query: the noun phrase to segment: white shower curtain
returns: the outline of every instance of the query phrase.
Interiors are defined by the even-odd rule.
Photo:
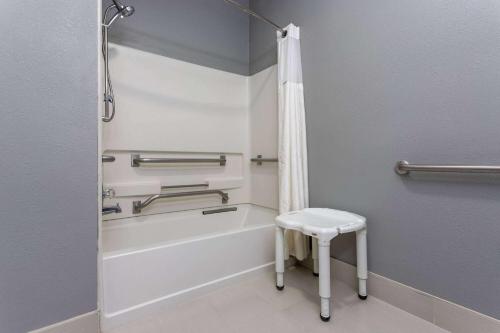
[[[308,195],[308,179],[305,113],[302,74],[300,44],[300,29],[291,23],[286,29],[287,35],[284,39],[278,31],[278,89],[279,123],[279,146],[278,150],[279,164],[279,208],[280,214],[308,207],[309,200]],[[298,232],[288,231],[287,236],[287,248],[285,253],[287,259],[291,254],[299,260],[305,259],[308,255],[307,238]]]

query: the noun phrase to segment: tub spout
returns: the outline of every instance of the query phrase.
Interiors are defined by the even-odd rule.
[[[104,207],[102,209],[102,215],[106,215],[114,213],[120,213],[123,211],[118,203],[114,206],[110,206]]]

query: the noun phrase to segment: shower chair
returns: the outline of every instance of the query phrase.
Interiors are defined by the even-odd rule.
[[[315,274],[319,268],[319,293],[321,300],[321,305],[320,316],[323,321],[329,321],[330,317],[330,299],[331,295],[330,286],[330,241],[338,235],[351,232],[356,232],[358,294],[359,298],[363,300],[367,299],[367,288],[366,284],[368,271],[367,268],[367,237],[366,218],[362,216],[348,212],[338,210],[322,208],[309,208],[298,211],[295,211],[283,214],[276,217],[276,248],[275,252],[276,258],[275,264],[277,277],[276,286],[278,290],[284,290],[284,268],[285,230],[294,230],[313,238],[313,258],[315,262]],[[317,242],[317,252],[318,258],[316,258],[316,240]]]

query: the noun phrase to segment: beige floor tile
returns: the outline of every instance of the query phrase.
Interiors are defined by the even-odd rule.
[[[266,274],[214,291],[207,295],[181,304],[155,316],[105,333],[247,333],[270,333],[283,332],[290,333],[327,332],[344,333],[442,333],[447,332],[426,321],[370,296],[365,302],[358,299],[356,291],[346,283],[339,281],[332,281],[333,316],[330,322],[325,323],[320,320],[319,315],[318,279],[307,270],[302,268],[297,268],[286,271],[285,288],[282,292],[275,289],[274,274]]]
[[[276,310],[280,310],[291,306],[301,301],[309,295],[306,292],[300,288],[289,285],[286,286],[286,290],[279,291],[272,282],[274,277],[265,275],[251,282],[250,285],[256,292],[258,296],[259,296],[270,304]]]
[[[271,304],[261,297],[258,294],[257,290],[248,287],[244,287],[240,289],[236,288],[230,288],[224,291],[219,294],[217,293],[210,295],[210,301],[216,310],[218,314],[229,327],[238,326],[240,322],[247,323],[247,322],[268,316],[274,312],[275,310]]]
[[[166,332],[193,333],[198,332],[217,332],[221,325],[222,319],[207,297],[203,297],[183,304],[181,306],[159,318],[161,330],[162,333]]]
[[[103,333],[158,333],[162,332],[161,324],[158,317],[149,317],[141,320],[135,321],[126,325],[115,328],[111,330],[104,331]]]

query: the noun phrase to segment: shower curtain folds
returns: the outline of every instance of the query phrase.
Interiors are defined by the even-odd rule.
[[[306,128],[300,47],[300,28],[291,24],[286,28],[287,34],[283,39],[281,33],[277,32],[278,50],[278,94],[279,116],[279,210],[281,214],[291,211],[303,209],[309,207],[307,153]],[[290,231],[287,234],[287,248],[285,253],[286,259],[291,254],[299,260],[305,259],[309,253],[307,238],[298,232]]]

